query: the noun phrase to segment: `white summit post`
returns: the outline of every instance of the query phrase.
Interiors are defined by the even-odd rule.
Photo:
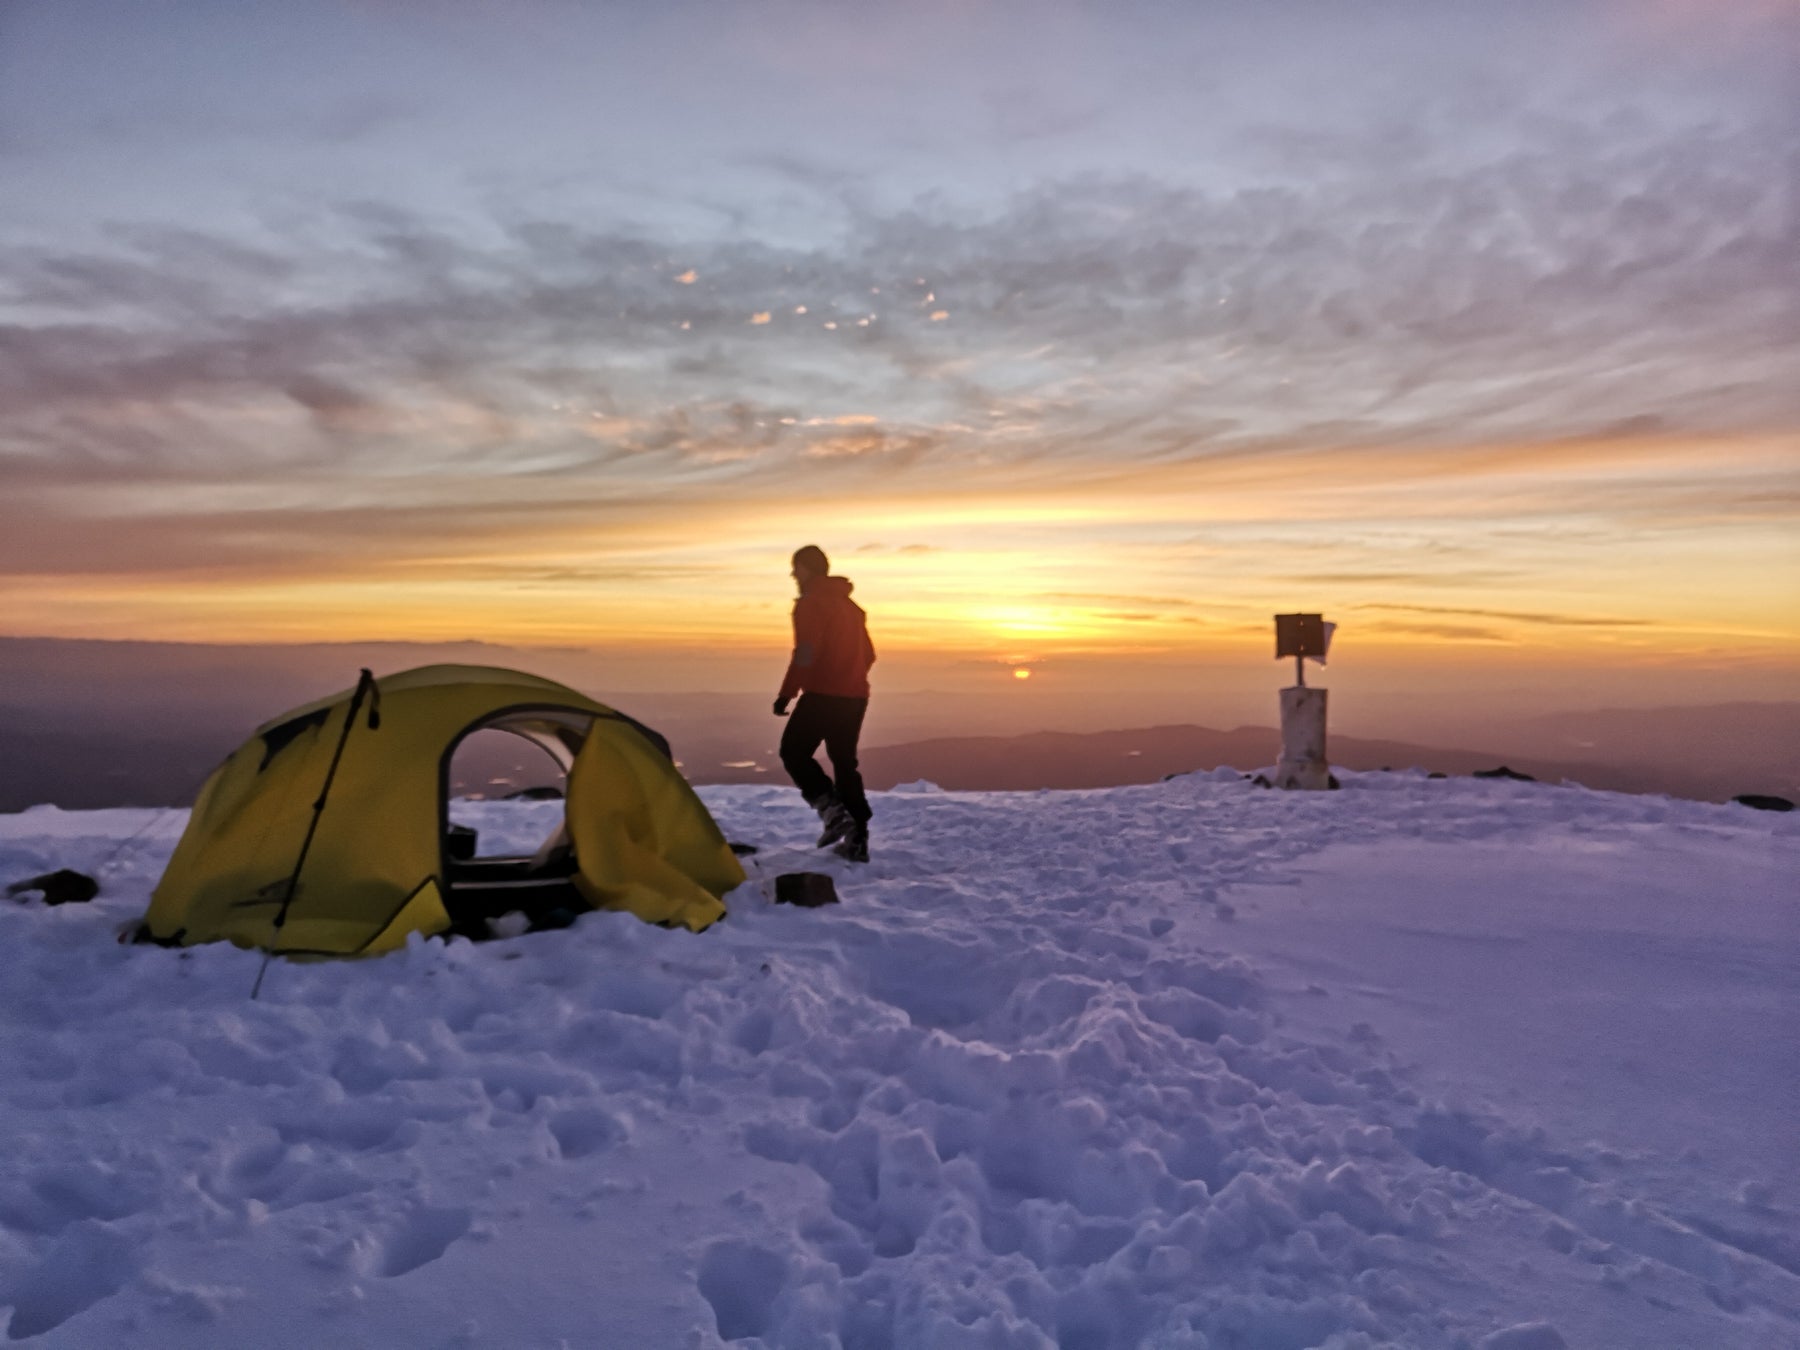
[[[1323,790],[1332,786],[1326,752],[1327,690],[1305,686],[1304,663],[1308,658],[1324,663],[1335,627],[1316,614],[1276,615],[1277,659],[1293,656],[1296,664],[1296,685],[1280,690],[1282,751],[1275,773],[1275,787],[1291,790]]]

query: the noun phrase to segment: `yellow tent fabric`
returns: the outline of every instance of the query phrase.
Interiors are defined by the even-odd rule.
[[[291,955],[375,954],[402,946],[410,933],[437,934],[450,928],[445,850],[448,765],[456,744],[468,733],[498,720],[540,714],[574,754],[567,800],[568,827],[579,871],[574,884],[588,903],[699,931],[725,913],[720,897],[745,877],[716,823],[666,755],[634,724],[614,710],[550,680],[493,667],[439,665],[383,677],[345,735],[354,689],[300,707],[264,725],[205,784],[140,927],[145,940],[186,945],[221,940]],[[282,927],[276,922],[339,741],[343,751]]]
[[[650,921],[683,925],[698,932],[725,914],[719,896],[744,880],[743,870],[708,813],[685,809],[684,801],[693,791],[680,776],[666,771],[667,758],[644,737],[589,735],[569,772],[567,788],[567,827],[579,868],[574,884],[595,908],[624,909]],[[588,859],[604,860],[604,866],[589,866]]]

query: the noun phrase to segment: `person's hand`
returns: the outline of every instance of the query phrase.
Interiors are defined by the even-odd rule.
[[[790,700],[787,698],[777,698],[773,704],[773,714],[778,717],[784,717],[788,715],[788,707]]]

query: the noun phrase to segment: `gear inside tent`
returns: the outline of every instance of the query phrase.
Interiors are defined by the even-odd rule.
[[[360,683],[355,688],[286,713],[261,727],[208,778],[136,935],[140,940],[180,946],[223,940],[280,954],[334,956],[382,953],[403,945],[410,933],[485,935],[487,919],[516,910],[538,919],[600,909],[628,911],[647,921],[700,931],[724,915],[723,896],[745,876],[712,816],[674,765],[664,738],[623,714],[551,680],[500,668],[439,664]],[[533,857],[476,858],[470,831],[449,824],[451,761],[460,743],[487,729],[513,733],[541,746],[567,774],[565,822]]]

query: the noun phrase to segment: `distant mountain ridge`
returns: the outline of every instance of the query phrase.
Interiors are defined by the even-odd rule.
[[[1038,732],[1019,736],[938,738],[864,751],[864,774],[875,789],[924,778],[950,790],[1006,790],[1099,788],[1157,781],[1169,775],[1226,766],[1249,770],[1272,765],[1279,754],[1279,733],[1270,727],[1241,727],[1225,732],[1192,724],[1095,733]],[[1725,799],[1754,786],[1721,787],[1721,783],[1751,776],[1685,771],[1675,767],[1568,761],[1490,750],[1431,747],[1398,741],[1332,735],[1328,755],[1334,766],[1355,770],[1422,768],[1459,776],[1503,765],[1546,782],[1573,781],[1594,789]]]

